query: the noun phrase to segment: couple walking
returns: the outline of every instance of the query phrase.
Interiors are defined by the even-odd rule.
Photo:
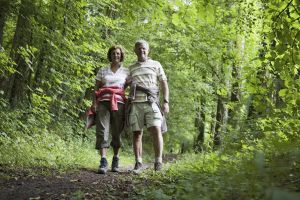
[[[144,125],[152,135],[155,157],[154,170],[158,171],[162,169],[162,154],[163,148],[162,125],[164,125],[164,119],[163,114],[169,112],[169,92],[166,75],[160,63],[149,58],[149,45],[147,41],[143,40],[138,40],[135,44],[134,50],[138,60],[128,68],[123,68],[122,63],[124,59],[124,52],[121,46],[112,46],[108,52],[107,57],[110,62],[109,66],[105,68],[101,68],[98,72],[96,77],[95,92],[93,102],[93,106],[96,112],[96,149],[98,149],[101,156],[100,166],[98,172],[102,174],[106,173],[108,169],[108,163],[106,157],[109,146],[112,146],[114,155],[112,160],[111,169],[114,173],[119,171],[119,149],[121,146],[121,141],[120,136],[125,124],[125,104],[126,100],[124,90],[130,85],[130,91],[126,108],[126,117],[130,128],[133,133],[133,148],[136,162],[134,167],[134,171],[139,172],[142,168],[142,137]],[[159,97],[159,91],[161,87],[163,97],[163,101],[160,110]],[[111,143],[109,143],[109,133],[111,132],[112,138]]]

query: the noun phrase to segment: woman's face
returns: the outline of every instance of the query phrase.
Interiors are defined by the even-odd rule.
[[[116,63],[121,62],[121,50],[120,49],[116,49],[112,51],[111,54],[111,58],[112,62]]]

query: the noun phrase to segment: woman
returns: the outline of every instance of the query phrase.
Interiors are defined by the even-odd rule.
[[[122,46],[115,45],[108,50],[107,57],[110,62],[110,65],[106,67],[99,70],[96,77],[95,92],[94,98],[93,105],[96,111],[96,149],[98,149],[101,156],[101,159],[99,168],[98,173],[102,174],[106,173],[108,169],[108,165],[106,157],[108,148],[111,144],[114,154],[112,161],[111,169],[114,173],[119,171],[119,149],[121,146],[121,142],[120,135],[123,130],[124,126],[124,115],[125,95],[124,91],[127,79],[129,74],[129,70],[123,67],[122,63],[124,59],[124,52]],[[110,127],[111,129],[112,140],[110,145],[108,139],[109,137]]]

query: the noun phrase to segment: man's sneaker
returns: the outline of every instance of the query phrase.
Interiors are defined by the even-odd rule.
[[[106,158],[101,158],[100,163],[100,165],[98,171],[99,174],[105,174],[106,173],[108,169],[108,165],[107,160]]]
[[[161,171],[162,169],[162,163],[158,162],[155,162],[154,165],[154,170],[157,171]]]
[[[140,162],[136,162],[133,170],[134,173],[138,174],[142,172],[142,163]]]
[[[111,171],[114,172],[119,172],[119,158],[114,156],[112,160],[112,166]]]

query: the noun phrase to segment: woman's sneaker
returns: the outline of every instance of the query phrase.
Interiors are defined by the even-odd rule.
[[[98,171],[99,174],[106,174],[107,170],[108,170],[108,166],[107,159],[105,158],[101,158],[100,163],[100,165]]]
[[[119,172],[119,158],[114,156],[112,160],[112,167],[111,171],[114,172]]]

